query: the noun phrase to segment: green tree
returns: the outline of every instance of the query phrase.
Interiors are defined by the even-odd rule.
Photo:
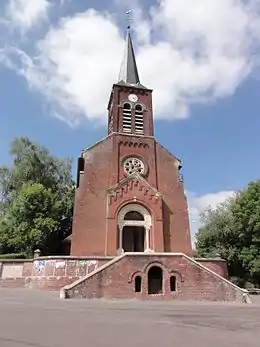
[[[228,262],[229,273],[233,281],[240,285],[244,285],[248,282],[260,287],[260,180],[249,184],[247,188],[238,193],[232,198],[228,200],[223,204],[219,205],[215,210],[207,209],[202,216],[203,227],[198,231],[197,238],[196,248],[199,256],[208,257],[215,256],[218,254]]]
[[[59,159],[51,155],[48,150],[26,138],[17,138],[11,144],[10,153],[13,158],[13,164],[12,168],[0,167],[0,195],[1,199],[0,210],[0,242],[4,252],[23,252],[32,253],[35,248],[40,248],[44,254],[51,254],[60,252],[61,240],[69,234],[71,226],[75,184],[72,178],[71,169],[72,161],[69,159]]]

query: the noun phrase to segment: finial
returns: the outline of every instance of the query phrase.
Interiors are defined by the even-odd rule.
[[[130,33],[130,27],[131,29],[130,23],[132,19],[131,16],[132,10],[127,10],[126,13],[128,21],[128,24],[126,37],[125,44],[125,49],[123,58],[119,75],[118,82],[119,83],[121,83],[129,85],[138,85],[139,88],[143,88],[146,89],[145,87],[140,84],[140,82],[138,72],[132,40]]]
[[[128,22],[127,29],[129,30],[131,29],[132,15],[132,10],[130,9],[126,11],[126,15],[127,21]]]

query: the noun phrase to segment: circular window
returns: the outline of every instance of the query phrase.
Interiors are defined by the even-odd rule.
[[[135,172],[139,172],[140,174],[144,174],[145,170],[145,166],[143,162],[138,158],[132,157],[130,157],[125,160],[123,165],[125,173],[128,175],[130,175],[134,173]]]

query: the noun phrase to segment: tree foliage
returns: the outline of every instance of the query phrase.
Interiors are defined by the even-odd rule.
[[[251,182],[248,187],[235,195],[224,203],[218,206],[215,210],[211,209],[207,209],[202,216],[202,221],[204,225],[199,231],[197,235],[197,240],[196,247],[199,256],[208,257],[216,256],[218,254],[228,262],[229,271],[230,275],[237,284],[244,285],[249,282],[254,285],[260,286],[260,180],[255,182]]]
[[[4,252],[21,252],[32,253],[36,248],[40,248],[43,254],[52,254],[60,251],[61,241],[70,231],[72,216],[74,192],[75,185],[72,178],[71,169],[72,161],[69,159],[59,159],[51,155],[47,149],[31,141],[27,138],[16,138],[11,144],[10,153],[13,159],[13,164],[11,168],[0,166],[0,195],[1,199],[0,210],[0,243]]]

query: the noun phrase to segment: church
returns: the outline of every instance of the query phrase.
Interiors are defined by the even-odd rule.
[[[113,85],[108,104],[108,133],[106,137],[83,152],[78,161],[77,186],[73,227],[71,242],[71,255],[83,256],[92,255],[116,256],[126,252],[183,252],[191,257],[192,253],[187,203],[180,173],[181,165],[180,160],[164,148],[154,137],[154,128],[152,98],[152,90],[140,83],[138,72],[130,31],[127,32],[126,46],[117,84]]]
[[[188,208],[181,173],[181,161],[158,142],[154,135],[154,130],[152,90],[140,82],[130,30],[128,28],[124,54],[118,80],[113,86],[108,103],[107,136],[82,152],[78,159],[77,184],[72,231],[70,238],[70,257],[77,259],[84,257],[100,262],[94,270],[61,289],[60,294],[62,298],[78,297],[87,298],[161,299],[242,301],[243,290],[228,281],[227,265],[223,259],[193,259],[189,222]]]

